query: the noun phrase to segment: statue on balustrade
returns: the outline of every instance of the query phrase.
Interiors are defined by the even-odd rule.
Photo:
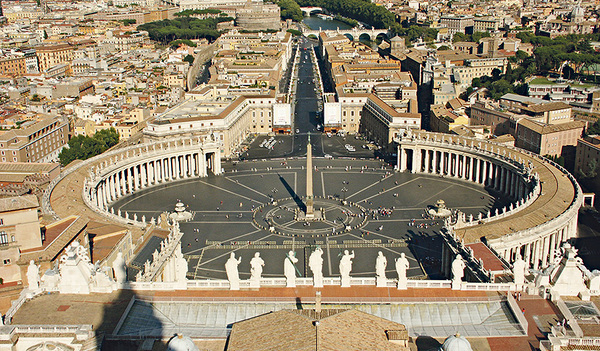
[[[240,281],[239,277],[238,266],[241,262],[242,258],[240,256],[237,260],[235,257],[235,253],[231,251],[230,257],[227,261],[225,265],[226,272],[228,280],[230,284],[230,290],[239,290],[239,281]]]
[[[27,270],[27,278],[29,286],[28,285],[29,290],[37,290],[39,287],[40,280],[39,273],[39,266],[35,264],[34,260],[30,260],[30,263]]]
[[[348,250],[345,250],[339,264],[339,269],[341,277],[341,287],[350,287],[350,274],[352,270],[352,259],[356,256],[353,250],[351,255]]]
[[[465,264],[460,254],[458,254],[452,263],[452,289],[461,289],[462,279],[464,276],[464,272]]]
[[[126,264],[125,259],[124,261],[122,252],[117,252],[117,256],[113,262],[112,266],[115,280],[117,284],[121,284],[125,283],[127,279]]]
[[[514,282],[516,286],[517,291],[518,290],[522,289],[523,286],[525,282],[525,274],[527,269],[527,265],[525,261],[522,259],[520,254],[517,254],[516,260],[513,264],[513,270]]]
[[[387,266],[387,259],[380,250],[376,259],[375,269],[376,273],[376,286],[380,287],[384,287],[387,286],[387,280],[385,271]]]
[[[408,260],[405,255],[405,253],[401,253],[400,257],[396,259],[395,264],[396,271],[398,275],[398,289],[402,290],[407,289],[407,271],[410,265]]]
[[[314,287],[323,287],[323,272],[322,274],[323,260],[322,256],[324,251],[318,246],[311,254],[309,258],[309,266],[313,274],[313,283]]]
[[[295,264],[298,262],[298,258],[296,258],[295,252],[290,250],[286,256],[284,263],[284,274],[286,278],[286,287],[296,287],[296,268]]]

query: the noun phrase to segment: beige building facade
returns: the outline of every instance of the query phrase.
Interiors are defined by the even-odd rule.
[[[21,251],[42,246],[42,234],[40,230],[40,224],[38,218],[38,210],[39,204],[36,195],[24,195],[22,196],[0,199],[0,255],[1,259],[0,270],[0,277],[6,282],[17,281],[21,279],[21,272],[17,262],[19,260]]]

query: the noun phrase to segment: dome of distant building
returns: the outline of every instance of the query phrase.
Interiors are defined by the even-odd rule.
[[[456,335],[449,336],[444,342],[439,351],[473,351],[469,342],[465,337],[457,333]]]
[[[167,351],[199,351],[198,347],[196,346],[190,338],[181,334],[178,334],[172,338],[169,342],[167,346]]]

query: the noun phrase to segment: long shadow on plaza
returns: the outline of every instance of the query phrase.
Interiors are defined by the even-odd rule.
[[[429,279],[445,279],[441,271],[441,256],[443,241],[439,233],[433,231],[434,235],[431,235],[425,232],[416,232],[412,229],[408,231],[408,240],[407,238],[408,247],[412,254],[419,262],[427,275]]]
[[[280,180],[283,185],[290,195],[294,200],[301,211],[306,211],[306,207],[302,200],[301,199],[295,192],[286,180],[279,173],[278,175]]]

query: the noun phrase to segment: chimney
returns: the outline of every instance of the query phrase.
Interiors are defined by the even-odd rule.
[[[315,312],[317,313],[321,313],[321,291],[317,291],[316,293],[315,306]]]

